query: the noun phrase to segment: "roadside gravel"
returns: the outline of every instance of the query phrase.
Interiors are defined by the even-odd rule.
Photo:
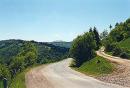
[[[107,59],[112,62],[115,66],[116,67],[115,71],[111,74],[98,77],[96,78],[98,79],[105,82],[109,83],[116,84],[126,87],[130,88],[130,60],[128,60],[117,57],[112,56],[105,54],[103,49],[102,49],[98,51],[97,52],[98,55],[103,57]]]

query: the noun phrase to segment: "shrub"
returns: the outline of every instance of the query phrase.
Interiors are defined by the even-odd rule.
[[[113,51],[113,50],[116,46],[116,44],[114,43],[110,44],[109,42],[107,45],[106,43],[105,50],[105,51],[109,52]]]
[[[121,58],[126,58],[126,59],[130,58],[129,54],[125,52],[122,52],[120,55]]]
[[[84,34],[80,36],[79,36],[74,40],[70,49],[70,55],[73,56],[71,57],[75,59],[76,65],[78,67],[84,62],[90,60],[94,57],[95,57],[95,53],[94,50],[96,46],[95,40],[93,39],[93,35],[90,33],[86,33]]]
[[[112,55],[117,56],[118,56],[122,53],[122,49],[120,47],[116,46],[116,48],[115,46],[112,52]]]

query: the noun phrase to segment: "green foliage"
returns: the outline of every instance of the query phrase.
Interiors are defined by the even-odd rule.
[[[98,32],[95,26],[93,30],[94,36],[94,38],[96,42],[96,49],[98,50],[101,44],[100,37]]]
[[[124,40],[120,42],[119,41],[119,46],[125,49],[130,51],[130,38],[128,38]]]
[[[112,37],[107,37],[106,40],[105,40],[103,45],[105,46],[105,51],[110,52],[113,50],[116,45],[116,43],[113,43],[112,39],[110,38]]]
[[[93,35],[90,33],[84,33],[83,35],[79,36],[73,41],[72,46],[70,50],[70,55],[75,59],[76,65],[77,66],[79,67],[82,63],[91,59],[95,56],[95,54],[94,50],[96,46],[95,41],[93,38]]]
[[[16,74],[16,76],[12,79],[11,84],[9,87],[10,88],[26,88],[25,81],[25,76],[28,71],[32,68],[38,65],[34,65],[32,66],[27,68],[21,72]]]
[[[25,81],[25,72],[21,72],[21,73],[15,76],[11,82],[10,88],[26,88]]]
[[[130,55],[128,53],[124,52],[123,51],[120,55],[121,58],[130,58]]]
[[[33,41],[14,40],[7,40],[3,41],[0,41],[0,79],[7,78],[9,83],[15,80],[16,83],[17,81],[17,85],[15,85],[16,87],[13,86],[12,88],[26,88],[24,87],[18,87],[23,85],[19,84],[23,81],[21,77],[21,79],[14,79],[18,73],[22,72],[22,71],[30,66],[31,66],[36,63],[40,64],[45,63],[53,62],[55,61],[62,60],[62,59],[67,57],[68,48],[61,47],[52,45],[52,44],[45,43],[41,43]],[[15,84],[10,84],[12,85],[16,84],[14,83]]]
[[[70,42],[59,41],[56,41],[49,43],[52,44],[56,46],[68,48],[70,48],[72,43]]]
[[[105,40],[106,39],[108,35],[108,31],[106,30],[104,30],[100,35],[100,39],[103,40]]]
[[[112,55],[119,56],[123,58],[130,58],[130,46],[129,48],[130,40],[130,19],[129,19],[124,22],[120,23],[116,23],[115,27],[110,33],[107,38],[106,37],[104,41],[103,41],[105,48],[106,51],[108,52],[112,52]]]
[[[24,69],[24,57],[14,57],[16,58],[12,59],[10,66],[11,72],[12,72],[12,76],[15,75],[15,74],[23,69]]]
[[[95,75],[109,74],[109,73],[113,72],[114,68],[115,69],[114,65],[105,59],[101,57],[98,56],[94,58],[89,61],[84,62],[78,69],[77,67],[77,70],[86,74]]]
[[[7,69],[7,66],[0,64],[0,79],[7,78],[9,81],[11,77],[8,67]]]
[[[36,64],[37,55],[33,52],[31,51],[27,53],[26,52],[25,59],[24,61],[26,66],[30,66],[34,64],[35,62]]]
[[[48,63],[57,61],[67,58],[68,53],[69,49],[64,47],[56,46],[51,44],[45,43],[39,43],[37,44],[38,50],[38,54],[37,63],[43,64],[44,63]]]
[[[122,49],[118,46],[114,46],[112,51],[112,55],[117,56],[118,56],[122,53]]]
[[[130,19],[126,20],[126,22],[122,23],[119,24],[115,26],[115,27],[110,33],[110,35],[115,42],[119,42],[123,40],[128,38],[129,36],[130,38],[130,20],[129,22]]]

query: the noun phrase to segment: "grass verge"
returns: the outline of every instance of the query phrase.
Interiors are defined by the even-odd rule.
[[[36,67],[44,65],[49,65],[47,64],[53,63],[55,62],[49,62],[51,63],[47,62],[49,63],[43,64],[36,64],[32,66],[27,68],[23,71],[17,74],[12,80],[9,88],[26,88],[25,80],[25,76],[27,72]],[[59,61],[54,61],[57,62]],[[0,86],[0,88],[1,88],[1,87]]]
[[[26,88],[25,80],[25,76],[28,71],[35,67],[40,66],[38,65],[34,65],[32,66],[27,68],[23,71],[17,74],[12,80],[9,88]],[[1,88],[1,87],[0,86],[0,88]]]
[[[93,59],[82,64],[79,68],[75,67],[73,68],[76,70],[85,74],[93,76],[98,76],[106,74],[109,74],[113,72],[115,68],[114,65],[107,60],[99,56],[98,56],[94,58]]]

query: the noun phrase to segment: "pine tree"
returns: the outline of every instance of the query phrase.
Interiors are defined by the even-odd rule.
[[[101,43],[100,42],[100,37],[96,27],[94,27],[93,31],[94,35],[94,38],[96,42],[97,47],[95,48],[98,49],[99,49]]]
[[[112,25],[110,23],[109,29],[110,27],[110,31],[112,29]]]

